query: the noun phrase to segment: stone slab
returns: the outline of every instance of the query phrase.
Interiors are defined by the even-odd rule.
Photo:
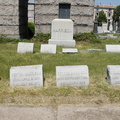
[[[103,50],[101,49],[87,49],[88,52],[101,52]]]
[[[56,47],[57,49],[56,45],[48,44],[41,44],[41,51],[40,49],[41,53],[49,53],[56,54]]]
[[[88,66],[84,65],[78,65],[74,66],[56,66],[56,77],[57,87],[72,86],[79,87],[84,86],[88,86],[89,84],[89,77]]]
[[[43,87],[43,82],[44,78],[43,73],[43,65],[33,65],[29,66],[25,66],[11,67],[10,70],[10,86],[32,86],[39,87]]]
[[[62,53],[78,53],[78,49],[76,48],[63,48],[62,51]]]
[[[120,65],[108,65],[107,68],[107,79],[108,83],[110,83],[112,85],[120,85]]]
[[[120,52],[120,45],[107,45],[105,46],[106,52]]]
[[[107,39],[107,36],[101,35],[100,34],[99,39]]]
[[[30,43],[20,42],[18,44],[17,52],[20,53],[24,53],[29,52],[33,53],[34,51],[34,43]]]
[[[90,106],[86,107],[88,106],[72,105],[61,105],[60,107],[59,105],[58,111],[58,115],[57,120],[120,120],[120,107],[118,106],[111,106],[113,105],[109,106]]]
[[[44,106],[13,106],[1,105],[0,108],[0,120],[56,120],[56,110],[50,107]]]

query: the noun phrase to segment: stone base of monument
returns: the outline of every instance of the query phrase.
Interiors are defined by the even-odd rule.
[[[71,47],[75,47],[76,45],[76,41],[74,40],[55,40],[49,39],[48,44],[56,44],[58,46]]]

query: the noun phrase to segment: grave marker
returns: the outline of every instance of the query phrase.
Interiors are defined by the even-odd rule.
[[[75,66],[57,66],[56,69],[56,77],[57,87],[72,86],[80,87],[83,86],[88,86],[89,84],[89,79],[88,66],[84,65],[77,65]]]
[[[106,52],[120,52],[120,45],[107,45],[105,46]]]
[[[25,66],[11,67],[10,72],[10,86],[32,86],[39,87],[43,87],[43,65],[32,65],[30,66]]]
[[[76,48],[63,48],[62,51],[64,53],[78,53],[78,49]]]

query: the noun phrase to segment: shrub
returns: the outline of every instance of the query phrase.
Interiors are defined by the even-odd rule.
[[[30,39],[34,36],[35,32],[35,24],[31,22],[28,22],[28,32],[29,36],[28,34],[29,37],[28,38]]]

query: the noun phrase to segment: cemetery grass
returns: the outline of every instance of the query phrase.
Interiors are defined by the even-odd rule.
[[[109,85],[106,81],[106,69],[107,65],[119,65],[120,63],[120,53],[109,53],[105,52],[105,44],[120,44],[119,39],[111,40],[101,40],[101,44],[95,44],[84,42],[77,42],[77,47],[79,51],[79,53],[75,54],[62,54],[62,47],[58,47],[57,50],[57,54],[41,54],[40,51],[40,44],[43,44],[39,42],[35,42],[35,50],[34,54],[28,53],[23,54],[19,54],[16,52],[17,48],[17,43],[1,43],[0,46],[0,104],[4,104],[31,105],[46,105],[50,106],[55,107],[62,104],[71,104],[92,105],[117,104],[116,105],[120,104],[120,86],[118,85]],[[10,67],[17,66],[36,65],[40,65],[38,64],[43,64],[44,70],[44,75],[45,79],[44,83],[44,87],[10,87],[10,79],[9,73]],[[90,81],[90,85],[87,87],[56,87],[56,78],[55,71],[56,73],[55,67],[58,66],[66,66],[69,65],[88,65],[89,71]],[[87,52],[86,49],[101,49],[104,51],[100,52]]]

